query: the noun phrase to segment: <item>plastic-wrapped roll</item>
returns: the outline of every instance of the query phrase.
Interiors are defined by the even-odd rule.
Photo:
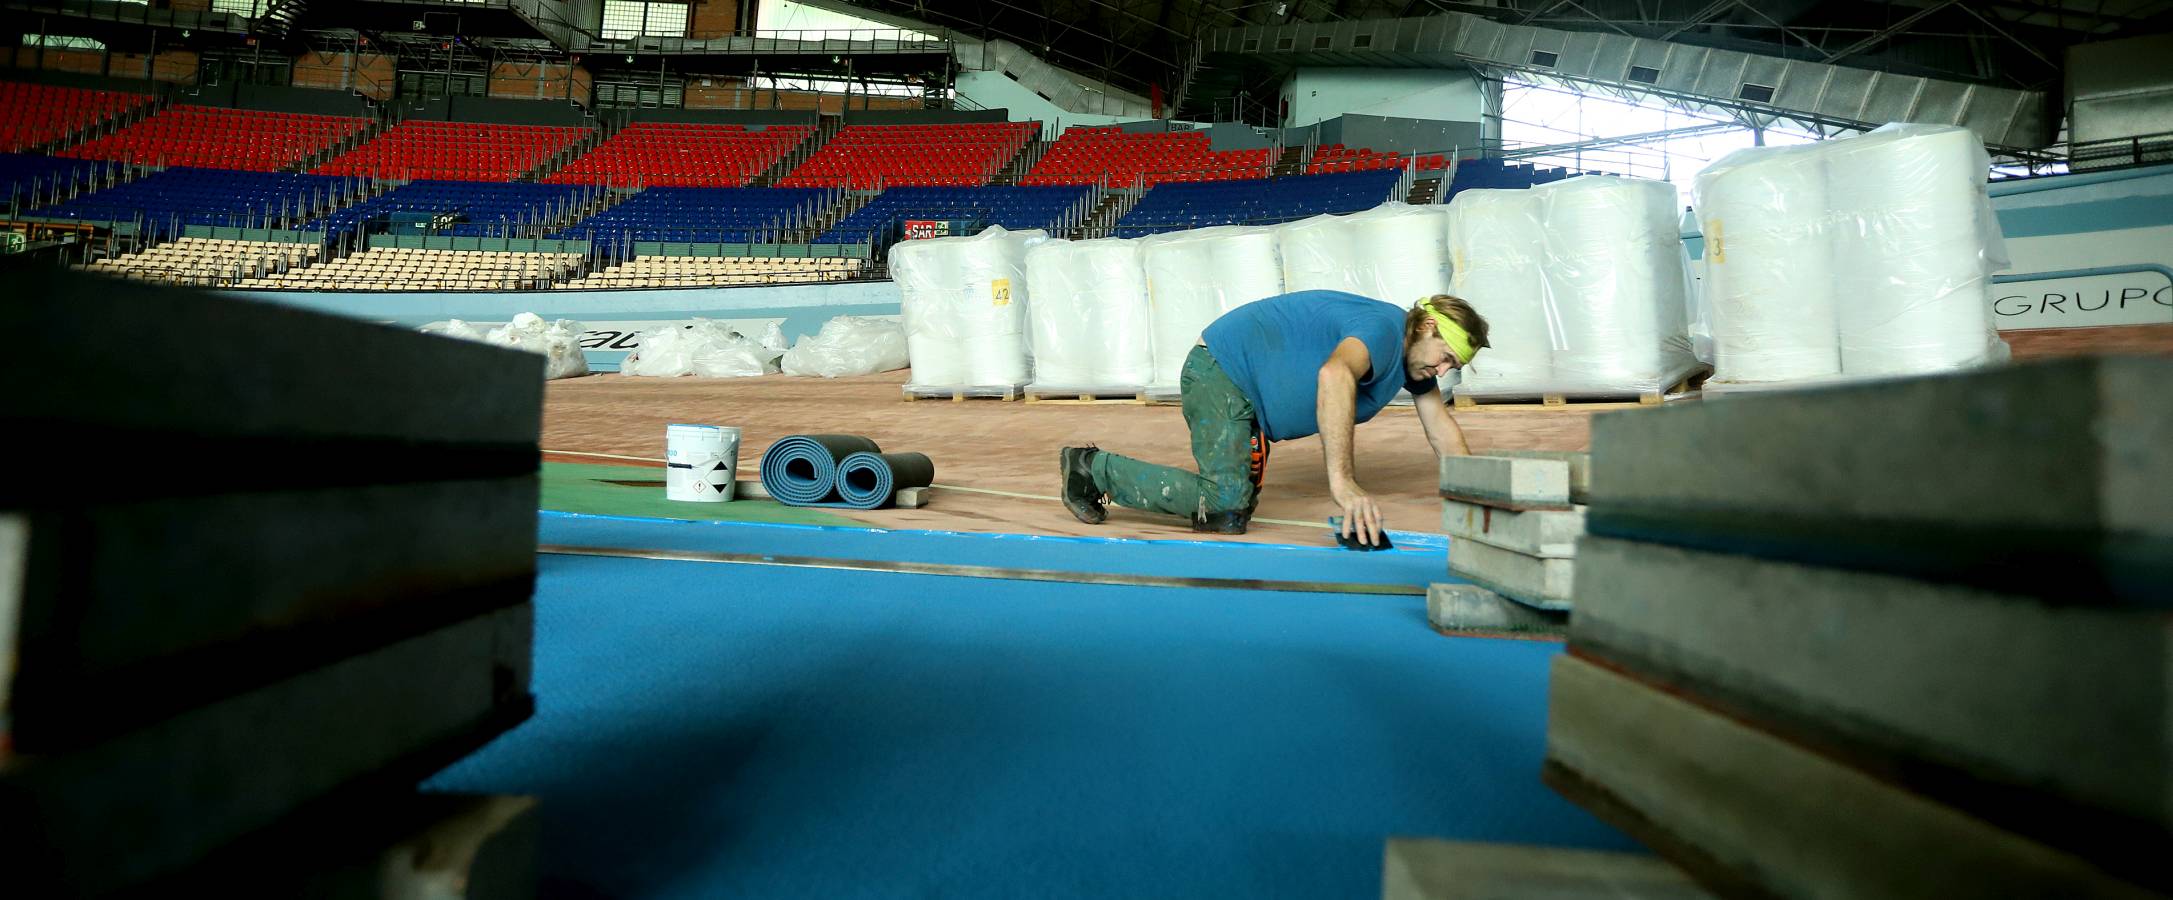
[[[965,342],[968,384],[984,386],[1024,384],[1032,380],[1032,360],[1027,325],[1031,297],[1024,266],[1027,249],[1047,239],[1046,233],[1038,230],[1013,232],[992,226],[973,238],[962,239],[961,257],[962,293],[960,298],[961,338]]]
[[[1490,347],[1480,353],[1473,365],[1463,371],[1459,392],[1475,395],[1537,393],[1548,389],[1557,330],[1551,323],[1541,276],[1545,237],[1540,196],[1528,189],[1472,189],[1459,192],[1449,206],[1445,226],[1454,271],[1448,293],[1466,300],[1488,322]]]
[[[1564,391],[1653,391],[1694,366],[1687,333],[1687,313],[1674,186],[1664,182],[1611,176],[1582,176],[1530,189],[1542,197],[1546,235],[1542,286],[1560,330],[1551,365],[1554,389]]]
[[[1351,292],[1407,307],[1421,298],[1451,292],[1452,268],[1445,235],[1446,206],[1413,206],[1397,201],[1346,217],[1354,258]]]
[[[1274,227],[1282,269],[1284,291],[1295,291],[1320,289],[1352,291],[1353,280],[1351,266],[1355,253],[1350,240],[1350,231],[1345,225],[1347,217],[1324,214]]]
[[[1842,372],[1849,375],[1899,375],[1954,369],[2004,357],[2005,346],[1997,337],[1989,303],[1989,274],[2006,266],[2005,252],[1984,188],[1989,159],[1975,134],[1961,127],[1889,125],[1869,134],[1825,145],[1828,201],[1835,212],[1833,254]]]
[[[958,319],[954,306],[959,277],[955,254],[935,241],[902,241],[891,248],[888,260],[893,279],[900,289],[901,319],[905,331],[911,383],[916,386],[957,386],[966,384],[966,355],[960,340]]]
[[[1151,328],[1143,260],[1137,240],[1102,239],[1076,242],[1051,240],[1028,251],[1026,263],[1027,278],[1034,300],[1029,312],[1035,357],[1035,385],[1051,388],[1138,388],[1152,381]]]
[[[1031,359],[1026,326],[1029,299],[1024,267],[1026,249],[1047,239],[1046,233],[1038,230],[1012,232],[993,225],[976,236],[901,242],[891,250],[893,278],[899,285],[915,386],[984,386],[1025,384],[1031,377]]]
[[[1152,330],[1154,388],[1176,388],[1183,363],[1206,326],[1233,308],[1284,292],[1277,237],[1273,229],[1223,225],[1142,239]]]
[[[1743,149],[1727,155],[1697,176],[1697,209],[1705,242],[1705,293],[1714,341],[1715,381],[1735,383],[1773,382],[1834,376],[1842,370],[1836,318],[1832,242],[1828,228],[1824,145]]]

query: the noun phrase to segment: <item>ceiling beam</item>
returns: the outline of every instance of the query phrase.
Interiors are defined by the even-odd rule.
[[[1954,4],[1957,0],[1934,0],[1930,4],[1890,24],[1885,28],[1824,57],[1821,62],[1831,63],[1859,53],[1907,31],[1909,27],[1934,13]]]
[[[1736,5],[1736,0],[1716,0],[1706,7],[1694,13],[1681,23],[1658,36],[1656,40],[1667,41],[1691,28],[1703,25],[1707,20]]]

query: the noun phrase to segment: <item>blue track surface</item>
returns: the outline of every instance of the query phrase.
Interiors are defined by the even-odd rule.
[[[1629,850],[1629,841],[1541,786],[1546,667],[1556,644],[1443,638],[1427,628],[1421,599],[1076,585],[546,555],[537,593],[536,718],[431,781],[431,789],[541,795],[547,897],[1378,897],[1383,840],[1401,834]]]
[[[1393,531],[1396,550],[1371,552],[1348,551],[1329,545],[1314,547],[1172,540],[1132,540],[717,522],[697,522],[547,512],[541,513],[540,538],[543,544],[767,554],[1150,575],[1422,585],[1448,580],[1445,537]]]

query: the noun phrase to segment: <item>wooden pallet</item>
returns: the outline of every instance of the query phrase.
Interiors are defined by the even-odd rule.
[[[1559,393],[1543,393],[1537,399],[1526,397],[1507,399],[1475,398],[1459,395],[1453,397],[1453,408],[1465,411],[1503,411],[1557,408],[1584,411],[1645,408],[1661,405],[1669,395],[1681,394],[1700,389],[1710,373],[1709,369],[1700,368],[1675,382],[1666,389],[1612,394],[1589,393],[1574,397]]]
[[[1017,401],[1024,397],[1024,386],[976,386],[945,388],[919,388],[907,387],[902,390],[902,397],[905,402],[948,399],[954,402],[963,402],[970,399],[983,399],[1007,401]]]
[[[1025,392],[1025,402],[1065,405],[1115,404],[1124,405],[1142,405],[1150,402],[1147,394],[1141,390],[1125,391],[1051,391],[1029,390]]]

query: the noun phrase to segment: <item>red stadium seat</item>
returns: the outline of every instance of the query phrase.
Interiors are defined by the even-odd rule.
[[[177,105],[113,134],[61,151],[59,155],[95,159],[112,159],[139,165],[186,166],[274,172],[364,128],[368,120],[361,118]]]

